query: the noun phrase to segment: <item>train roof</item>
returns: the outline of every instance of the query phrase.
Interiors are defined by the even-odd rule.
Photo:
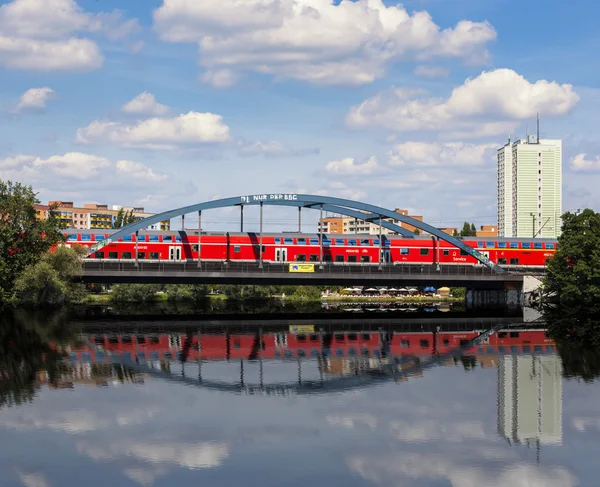
[[[466,241],[475,241],[518,242],[535,240],[541,242],[555,242],[557,239],[545,238],[515,238],[493,237],[454,237],[459,240]],[[319,238],[319,233],[279,232],[262,232],[264,237],[305,238]],[[117,229],[84,229],[68,228],[63,230],[64,233],[73,234],[110,235],[118,231]],[[186,234],[197,235],[197,230],[187,229],[185,231],[175,230],[164,231],[160,230],[140,230],[139,234],[150,235],[177,235]],[[374,238],[378,238],[378,234],[353,234],[326,234],[328,238],[356,238],[361,239]],[[258,232],[204,232],[203,230],[202,235],[213,236],[223,235],[238,236],[242,236],[250,234],[258,236]],[[384,235],[382,236],[391,240],[399,239],[403,240],[410,239],[427,239],[433,237],[430,235],[417,235],[405,237],[400,235]]]

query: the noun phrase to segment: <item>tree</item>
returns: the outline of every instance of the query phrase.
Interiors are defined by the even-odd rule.
[[[80,301],[85,296],[85,287],[80,283],[74,281],[82,275],[82,258],[86,253],[85,248],[79,246],[72,248],[61,246],[54,251],[44,254],[39,262],[24,269],[15,282],[14,289],[16,297],[21,304],[32,306],[56,306],[75,301]]]
[[[547,261],[546,274],[544,281],[544,291],[556,295],[561,302],[566,304],[591,305],[600,302],[600,215],[589,208],[578,214],[569,212],[563,215],[562,233],[558,240],[558,248],[552,257]]]
[[[414,234],[416,235],[420,235],[420,230],[417,228],[416,227],[413,231]]]
[[[111,300],[116,303],[125,303],[129,302],[142,303],[153,301],[155,298],[155,286],[148,284],[122,284],[113,286],[112,291]]]
[[[64,237],[60,230],[60,223],[53,211],[49,211],[47,219],[37,220],[34,205],[40,203],[32,189],[19,183],[5,182],[0,179],[0,305],[8,302],[13,298],[15,281],[25,268],[36,263],[40,257],[58,243],[63,241]]]
[[[138,219],[134,215],[132,209],[128,212],[121,208],[117,211],[117,215],[113,224],[114,229],[120,228],[134,222]]]
[[[476,236],[476,230],[475,225],[471,223],[465,222],[461,231],[459,235],[463,237]]]
[[[452,236],[454,237],[458,237],[459,236],[459,232],[455,229],[454,228]]]

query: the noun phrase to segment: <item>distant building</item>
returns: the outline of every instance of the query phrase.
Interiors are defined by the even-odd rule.
[[[540,139],[533,134],[527,138],[508,143],[497,151],[498,163],[498,225],[500,237],[556,238],[560,235],[562,208],[562,140],[554,140]]]
[[[562,369],[559,355],[504,355],[499,357],[498,372],[498,433],[509,441],[532,446],[542,444],[562,444]]]
[[[46,219],[50,210],[54,213],[65,227],[81,229],[111,229],[121,208],[127,212],[132,212],[137,221],[155,214],[151,213],[146,213],[142,207],[129,207],[113,206],[109,210],[108,205],[102,204],[84,204],[83,207],[76,207],[73,202],[57,201],[51,201],[46,205],[35,205],[36,214],[36,218],[40,219]],[[151,230],[170,230],[170,221],[164,221],[147,227]]]
[[[476,232],[476,236],[479,237],[485,238],[492,237],[498,237],[498,227],[489,225],[482,225],[478,231]]]
[[[369,222],[351,217],[345,217],[335,216],[321,219],[318,224],[318,231],[323,233],[332,234],[347,234],[356,233],[377,235],[380,231],[378,223],[374,222]],[[384,218],[383,221],[395,224],[405,229],[410,232],[414,232],[415,227],[391,218]],[[384,235],[396,234],[397,233],[383,227],[380,232]],[[401,215],[408,216],[408,210],[396,209],[395,212]],[[417,221],[423,221],[423,216],[409,216]]]

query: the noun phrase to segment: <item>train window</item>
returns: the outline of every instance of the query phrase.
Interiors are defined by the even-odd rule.
[[[429,249],[427,248],[420,248],[420,255],[422,256],[429,255]]]
[[[175,236],[175,242],[181,242],[181,236]]]
[[[67,241],[77,241],[77,235],[75,234],[69,234],[67,237]]]
[[[132,259],[132,253],[130,252],[122,252],[122,259]]]
[[[546,245],[546,249],[555,249],[555,244],[553,243],[547,243]]]
[[[335,262],[344,262],[344,256],[342,255],[339,255],[335,256]]]
[[[428,348],[429,346],[429,340],[420,340],[420,347],[423,348]]]
[[[132,235],[127,235],[122,238],[122,240],[125,242],[129,242],[133,241]]]
[[[524,345],[522,348],[523,353],[531,353],[531,347],[527,345]]]
[[[510,248],[513,249],[518,249],[519,247],[519,246],[518,242],[510,242]]]
[[[486,247],[489,248],[494,248],[495,246],[495,242],[488,242],[490,241],[486,242]]]
[[[279,237],[278,237],[276,238],[275,239],[275,243],[278,244],[282,244],[283,239]]]
[[[390,242],[387,238],[383,237],[383,246],[390,246]]]
[[[355,255],[349,255],[348,258],[348,262],[355,263],[357,262],[357,256]]]
[[[523,242],[522,244],[522,248],[525,249],[530,249],[531,247],[531,243],[529,242]]]
[[[149,255],[149,259],[154,260],[159,260],[160,258],[159,253],[157,252],[150,252]]]
[[[401,248],[400,250],[400,254],[403,255],[409,255],[409,248]]]
[[[535,242],[534,245],[534,249],[541,249],[543,248],[543,244],[540,242]]]
[[[361,239],[360,241],[360,245],[365,246],[370,246],[370,240],[368,239]]]
[[[363,263],[369,263],[371,260],[370,256],[366,255],[364,255],[360,257],[360,261]]]
[[[191,246],[192,252],[198,252],[198,248],[199,248],[198,244],[194,244]]]
[[[137,336],[136,339],[138,344],[144,344],[146,343],[146,339],[145,336]]]
[[[326,237],[324,237],[323,236],[322,241],[323,246],[331,246],[331,240]]]
[[[304,254],[297,254],[296,257],[296,261],[303,262],[307,261],[306,260],[306,255]]]
[[[469,255],[469,253],[462,249],[460,249],[460,254],[461,256],[465,256]]]
[[[254,245],[253,247],[255,252],[259,252],[260,250],[260,246],[258,245]],[[263,253],[266,252],[266,247],[264,244],[262,247],[262,251]]]
[[[510,332],[510,338],[519,338],[520,336],[520,332],[512,331],[514,332]]]
[[[485,243],[480,241],[481,242],[477,242],[477,247],[480,248],[485,248]]]
[[[297,244],[300,245],[305,245],[306,243],[306,239],[304,238],[298,238],[297,240]]]
[[[552,345],[547,345],[546,347],[546,351],[549,352],[553,352],[555,351],[555,347]]]
[[[292,238],[284,238],[284,243],[289,245],[293,245],[293,243],[294,243]]]
[[[345,339],[345,335],[342,333],[336,333],[334,336],[335,340],[338,341],[344,341]]]
[[[131,344],[132,342],[132,337],[128,335],[123,335],[121,339],[123,344]]]
[[[160,342],[159,337],[157,336],[151,336],[149,339],[150,344],[159,344]]]
[[[349,341],[356,341],[357,339],[357,334],[355,333],[348,333],[348,335],[347,336]]]
[[[319,255],[313,254],[312,253],[309,257],[309,261],[312,262],[318,262],[319,260]]]
[[[410,343],[409,340],[401,340],[401,348],[408,348],[410,347]]]
[[[362,333],[361,336],[361,340],[366,341],[370,341],[371,339],[371,337],[369,333]]]
[[[142,260],[145,259],[145,252],[138,252],[138,254],[137,258]]]
[[[159,236],[157,235],[150,235],[149,237],[149,241],[152,242],[158,242],[159,240]]]
[[[95,252],[94,257],[96,259],[104,259],[104,252]]]
[[[323,257],[323,261],[326,262],[332,262],[332,256],[330,255],[324,255]]]
[[[306,341],[306,335],[302,334],[298,334],[297,337],[297,341]]]
[[[111,259],[118,259],[118,252],[108,252],[108,258]]]
[[[310,241],[310,245],[319,245],[319,239],[317,238],[311,238]]]
[[[380,240],[378,239],[374,239],[373,242],[373,246],[380,246]]]
[[[517,258],[511,258],[510,261],[510,265],[519,265],[519,259]]]
[[[163,238],[163,242],[172,242],[172,236],[170,235],[164,235]]]
[[[468,344],[470,340],[466,339],[460,339],[459,343],[460,347],[464,347],[464,346],[468,345]]]
[[[449,346],[449,340],[447,339],[443,339],[443,345],[445,346]]]
[[[517,346],[510,346],[510,349],[511,353],[519,353],[519,347]]]
[[[345,245],[345,240],[343,239],[336,238],[335,241],[335,245],[343,245],[341,246]]]
[[[443,249],[443,255],[445,256],[449,256],[449,251],[450,253],[449,249]]]
[[[82,234],[81,237],[81,241],[91,241],[91,235],[87,234]]]
[[[356,246],[357,244],[357,240],[355,239],[348,239],[348,245],[352,246]]]
[[[505,338],[507,337],[507,333],[505,332],[498,332],[498,338]]]
[[[507,248],[507,242],[498,242],[498,248]]]
[[[507,263],[507,259],[505,258],[499,258],[498,260],[498,264],[501,265],[506,265]]]
[[[114,336],[110,336],[112,337],[109,337],[108,342],[111,344],[118,344],[118,337]]]
[[[234,252],[239,253],[241,250],[241,246],[239,245],[235,245],[234,248]]]

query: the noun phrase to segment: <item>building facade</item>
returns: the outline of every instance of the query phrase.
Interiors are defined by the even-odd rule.
[[[379,235],[380,231],[379,226],[376,222],[369,222],[351,217],[342,217],[336,216],[334,217],[328,217],[321,219],[318,223],[318,232],[329,234],[346,234],[353,233]],[[390,218],[384,218],[383,220],[397,225],[413,233],[417,229],[413,226]],[[381,228],[381,235],[389,235],[397,233],[385,228]],[[395,212],[408,217],[408,210],[396,209]],[[410,216],[410,217],[419,221],[423,221],[423,216]]]
[[[536,135],[509,143],[498,150],[498,229],[500,237],[556,238],[560,235],[562,208],[562,140],[539,139]]]
[[[75,206],[73,202],[57,201],[51,201],[46,205],[35,205],[36,214],[36,218],[41,219],[46,219],[51,210],[57,217],[65,228],[88,229],[112,229],[120,209],[127,213],[132,212],[137,221],[155,214],[145,212],[143,207],[132,207],[112,206],[110,210],[107,204],[85,204],[81,207]],[[170,230],[170,221],[164,221],[147,227],[150,230]]]

